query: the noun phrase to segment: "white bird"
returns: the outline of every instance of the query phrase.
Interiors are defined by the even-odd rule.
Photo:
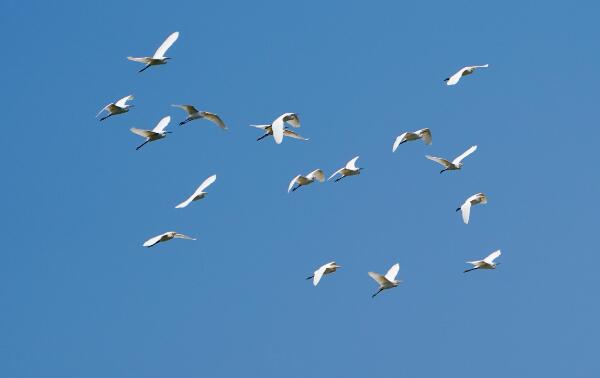
[[[474,66],[467,66],[462,68],[457,72],[455,74],[448,78],[444,79],[447,83],[448,86],[457,84],[462,76],[466,76],[471,74],[478,68],[485,68],[489,67],[489,63],[484,65]]]
[[[269,125],[250,125],[252,126],[264,129],[267,133],[257,140],[259,140],[267,136],[272,134],[277,144],[281,144],[285,133],[284,123],[289,123],[292,127],[297,128],[301,127],[299,116],[295,113],[284,113],[278,117]],[[266,129],[270,127],[270,132]],[[300,137],[296,139],[304,139]]]
[[[185,124],[193,120],[198,119],[202,119],[204,118],[212,122],[224,130],[229,129],[218,115],[210,112],[204,111],[198,111],[194,106],[190,105],[172,105],[173,107],[177,107],[183,109],[188,114],[187,118],[183,121],[179,123],[180,126]]]
[[[460,169],[463,165],[462,160],[471,154],[478,148],[474,145],[457,157],[451,162],[445,159],[428,155],[425,155],[427,159],[434,161],[444,166],[444,169],[439,172],[441,173],[448,170],[456,170]]]
[[[302,186],[308,185],[312,183],[317,180],[320,182],[324,182],[324,172],[320,169],[316,169],[305,176],[299,175],[293,178],[289,184],[288,189],[288,193],[291,191],[295,191]],[[297,186],[293,187],[295,183]]]
[[[251,126],[260,129],[264,131],[263,135],[256,140],[259,141],[271,135],[273,135],[272,125],[249,125]],[[294,131],[288,128],[284,128],[283,133],[284,136],[305,141],[309,141],[309,138],[304,138]]]
[[[472,206],[479,204],[487,204],[487,196],[483,193],[476,193],[465,200],[465,201],[460,207],[456,209],[457,213],[460,210],[462,214],[462,218],[464,223],[468,225],[470,214],[471,205]]]
[[[408,141],[413,141],[418,139],[422,139],[426,145],[430,145],[432,143],[431,134],[430,130],[428,128],[424,128],[413,132],[406,132],[398,136],[395,140],[393,147],[393,152],[395,152],[398,146]]]
[[[211,176],[204,180],[192,195],[183,202],[177,205],[175,208],[184,208],[188,206],[192,201],[196,201],[204,198],[207,193],[203,191],[216,181],[216,174]]]
[[[162,118],[153,130],[147,130],[135,128],[131,128],[130,131],[138,135],[146,138],[146,141],[137,147],[136,146],[136,150],[138,150],[147,143],[153,141],[161,139],[166,137],[169,131],[163,131],[168,125],[170,121],[170,116],[165,116],[167,117]]]
[[[337,265],[335,261],[325,264],[317,269],[312,276],[306,278],[307,280],[312,279],[313,279],[313,286],[317,286],[323,275],[329,274],[334,272],[339,268],[341,268],[341,266]]]
[[[102,121],[114,115],[122,114],[128,112],[130,108],[135,106],[127,104],[126,102],[134,99],[134,95],[129,95],[124,97],[113,103],[110,103],[100,110],[96,117],[98,117],[103,111],[107,111],[109,114],[101,118],[100,121]]]
[[[467,269],[463,272],[465,273],[473,270],[480,269],[495,269],[497,265],[501,264],[499,263],[494,263],[494,260],[501,255],[501,252],[502,251],[498,250],[493,252],[484,259],[483,260],[473,261],[467,261],[467,263],[473,265],[473,268]]]
[[[395,279],[399,271],[400,267],[399,263],[396,263],[389,269],[385,276],[379,274],[374,272],[368,272],[369,276],[373,279],[379,284],[379,288],[377,292],[372,295],[372,299],[383,290],[393,288],[398,286],[402,281]]]
[[[179,36],[179,32],[174,32],[166,38],[166,39],[156,51],[152,57],[127,57],[127,59],[133,61],[146,64],[144,65],[146,66],[137,72],[142,72],[151,66],[155,65],[159,65],[166,64],[168,59],[173,59],[169,57],[165,57],[166,51],[172,46]]]
[[[197,240],[194,238],[190,237],[183,234],[178,233],[174,231],[169,231],[151,238],[149,239],[145,242],[143,244],[144,247],[151,247],[157,244],[158,243],[168,241],[174,238],[178,238],[190,240]]]
[[[355,164],[359,156],[356,156],[348,162],[345,166],[334,173],[328,178],[328,181],[338,174],[342,175],[336,179],[335,182],[336,182],[344,178],[344,177],[358,175],[360,174],[360,171],[364,168],[358,168]]]

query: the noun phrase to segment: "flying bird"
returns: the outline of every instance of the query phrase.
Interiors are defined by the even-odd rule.
[[[211,176],[204,180],[192,195],[183,202],[177,205],[175,208],[184,208],[188,206],[192,201],[196,201],[204,198],[207,193],[203,191],[216,181],[216,174]]]
[[[339,268],[341,268],[341,266],[337,265],[336,262],[330,262],[326,264],[325,264],[317,269],[312,276],[306,278],[307,280],[312,279],[313,279],[313,286],[317,286],[323,275],[329,274],[334,272]]]
[[[172,46],[179,36],[179,32],[175,32],[170,35],[167,38],[156,51],[152,57],[127,57],[127,59],[133,61],[145,64],[144,68],[137,72],[142,72],[151,66],[158,65],[166,64],[168,59],[173,59],[169,57],[165,57],[165,54],[170,47]]]
[[[471,147],[467,150],[457,157],[451,162],[445,159],[428,155],[426,155],[426,158],[433,161],[438,163],[445,167],[439,172],[442,173],[448,170],[460,170],[463,165],[462,160],[477,150],[477,145]]]
[[[470,211],[471,207],[478,204],[487,204],[487,196],[483,193],[476,193],[465,200],[465,201],[460,207],[456,209],[457,212],[461,210],[463,222],[467,225],[469,223]]]
[[[424,143],[428,145],[432,144],[431,133],[428,128],[424,128],[413,132],[406,132],[398,136],[395,140],[393,147],[393,152],[395,152],[399,145],[409,141],[415,141],[413,140],[423,139]]]
[[[249,125],[251,126],[260,129],[264,131],[263,135],[256,140],[259,141],[269,136],[273,135],[272,125]],[[305,141],[309,141],[309,138],[304,138],[294,131],[286,127],[285,127],[283,131],[283,136],[288,137]]]
[[[153,130],[147,130],[135,128],[131,128],[130,131],[133,133],[146,138],[146,141],[137,147],[136,146],[136,150],[138,150],[146,144],[146,143],[164,138],[171,132],[163,130],[168,126],[170,120],[170,116],[165,116],[167,117],[162,118]]]
[[[450,77],[443,80],[447,82],[447,85],[454,85],[458,83],[462,76],[466,76],[471,74],[478,68],[485,68],[489,67],[489,63],[484,65],[474,66],[469,66],[461,68],[460,70]]]
[[[288,193],[291,191],[295,191],[302,186],[305,186],[311,184],[315,181],[324,182],[324,172],[320,169],[316,169],[305,176],[299,175],[293,178],[289,184],[288,189]],[[294,187],[295,183],[297,185]]]
[[[474,261],[467,261],[467,263],[473,265],[473,268],[467,269],[463,272],[465,273],[473,270],[480,269],[494,269],[501,263],[494,263],[494,260],[501,255],[501,251],[497,250],[492,253],[482,260]]]
[[[197,240],[194,238],[190,237],[183,234],[178,233],[174,231],[169,231],[151,238],[149,239],[145,242],[143,244],[144,247],[151,247],[161,242],[165,242],[174,239],[172,238],[177,238],[191,240]]]
[[[299,117],[296,113],[284,113],[278,117],[269,125],[250,125],[265,130],[266,134],[257,140],[259,140],[267,136],[272,134],[277,144],[281,144],[285,133],[284,123],[288,123],[295,128],[299,128],[301,125]],[[295,139],[304,139],[296,134],[297,138]],[[270,127],[270,131],[266,130]],[[287,136],[295,137],[291,135]]]
[[[328,181],[338,174],[340,174],[340,178],[339,176],[335,181],[335,182],[339,181],[345,177],[357,175],[361,174],[360,173],[360,171],[364,168],[358,168],[355,164],[359,156],[356,156],[348,162],[345,166],[334,173],[329,177]]]
[[[229,129],[218,115],[210,112],[204,111],[198,111],[194,106],[190,105],[172,105],[173,107],[177,107],[182,109],[188,114],[187,118],[183,121],[178,124],[181,126],[185,124],[196,119],[206,119],[212,122],[224,130]]]
[[[100,110],[96,117],[98,117],[103,111],[107,111],[109,114],[101,118],[100,121],[102,121],[114,115],[122,114],[128,112],[130,108],[135,106],[127,104],[126,102],[134,99],[134,95],[129,95],[124,97],[113,103],[110,103]]]
[[[400,267],[399,263],[397,263],[392,266],[384,276],[374,272],[368,272],[369,276],[373,279],[379,284],[379,288],[377,292],[372,295],[372,299],[383,290],[393,288],[398,286],[402,281],[395,279],[399,271]]]

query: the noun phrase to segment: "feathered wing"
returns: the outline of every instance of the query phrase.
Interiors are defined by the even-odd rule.
[[[227,127],[220,117],[216,114],[204,111],[204,117],[210,121],[214,123],[224,130],[225,130],[229,129]]]
[[[109,104],[107,105],[100,110],[96,116],[96,118],[106,110],[107,110],[107,108],[112,104]]]
[[[151,61],[151,58],[145,57],[127,57],[128,60],[137,62],[147,64]]]
[[[324,174],[324,172],[320,169],[316,169],[308,174],[306,177],[307,178],[311,180],[319,180],[317,181],[323,182],[325,177]]]
[[[342,168],[338,170],[331,175],[328,179],[328,181],[329,181],[339,173],[340,175],[341,173],[341,171],[345,169],[343,168]]]
[[[301,136],[295,132],[289,129],[284,129],[283,134],[288,137],[305,141],[310,140],[307,138],[305,138]]]
[[[288,193],[290,192],[294,185],[297,181],[297,179],[302,175],[298,175],[294,177],[290,182],[288,188]]]
[[[502,254],[500,250],[496,250],[486,257],[483,261],[489,264],[493,264],[493,261]]]
[[[448,160],[441,158],[428,155],[426,155],[426,158],[437,163],[443,165],[441,166],[447,167],[451,165],[451,164]]]
[[[156,134],[155,132],[149,130],[145,130],[137,128],[132,128],[129,130],[133,133],[143,137],[149,138]]]
[[[145,242],[143,244],[144,247],[151,247],[159,242],[160,242],[161,238],[166,234],[160,234],[149,239]]]
[[[319,269],[314,272],[313,283],[314,286],[318,286],[317,285],[321,279],[325,272],[328,264],[321,266]]]
[[[471,68],[485,68],[489,67],[489,64],[484,64],[486,65],[481,65],[471,66]]]
[[[133,95],[128,95],[118,100],[115,104],[117,106],[122,108],[125,107],[127,101],[135,99]]]
[[[179,32],[175,32],[170,35],[167,38],[156,51],[153,56],[154,59],[163,59],[166,52],[173,44],[178,38],[179,36]]]
[[[460,206],[463,222],[466,224],[468,224],[470,215],[471,204],[470,200],[468,200]]]
[[[399,271],[400,267],[399,263],[396,263],[389,269],[385,276],[385,278],[389,281],[394,281]]]
[[[190,105],[178,105],[174,104],[171,106],[183,109],[188,115],[192,115],[193,114],[198,113],[198,111],[194,106]]]
[[[272,128],[273,136],[275,140],[276,144],[281,144],[283,140],[284,132],[284,125],[283,116],[279,116],[272,124]]]
[[[165,128],[167,127],[171,120],[171,117],[169,116],[165,116],[167,117],[162,118],[156,126],[152,131],[155,133],[162,133]]]
[[[195,196],[193,193],[191,196],[186,199],[186,200],[175,206],[175,208],[184,208],[188,206],[193,200],[193,199]]]
[[[446,84],[450,86],[450,85],[454,85],[458,83],[463,74],[469,67],[463,67],[457,72],[449,78]]]
[[[386,277],[385,277],[378,273],[374,272],[368,272],[368,275],[374,280],[381,286],[383,286],[387,283],[389,282]]]
[[[249,125],[249,126],[264,130],[266,130],[268,128],[272,126],[270,125],[256,125],[253,124]]]
[[[194,238],[183,234],[177,233],[174,236],[174,238],[177,238],[189,240],[197,240]]]
[[[215,174],[205,179],[200,185],[197,189],[194,194],[196,195],[201,193],[202,192],[216,181],[217,175]]]
[[[356,156],[347,163],[345,167],[347,169],[354,171],[358,169],[355,164],[359,157],[360,156]]]
[[[394,142],[392,151],[395,152],[398,147],[402,141],[403,139],[407,134],[406,132],[397,137]]]
[[[430,145],[432,143],[432,139],[430,129],[426,128],[419,130],[416,132],[423,140],[426,145]]]
[[[298,115],[294,113],[285,113],[283,116],[283,121],[289,123],[292,127],[297,128],[301,127],[301,125],[300,120]]]
[[[475,146],[472,146],[467,150],[457,157],[451,162],[456,165],[457,165],[465,158],[477,150],[477,145],[473,145]]]

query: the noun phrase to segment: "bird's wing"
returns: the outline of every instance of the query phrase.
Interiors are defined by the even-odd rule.
[[[477,194],[480,199],[481,197],[481,202],[479,203],[483,204],[487,204],[487,197],[486,195],[482,193],[479,193]]]
[[[373,279],[381,286],[382,286],[389,282],[386,277],[385,277],[380,274],[373,272],[368,272],[368,275]]]
[[[415,133],[417,134],[422,138],[425,144],[429,145],[432,143],[432,139],[430,130],[429,128],[425,128],[420,130],[419,130]]]
[[[160,240],[165,234],[160,234],[149,239],[145,242],[143,244],[144,247],[150,247],[158,243]]]
[[[465,158],[477,150],[477,145],[474,145],[453,160],[452,163],[456,165],[458,164]]]
[[[129,95],[127,96],[122,98],[118,100],[115,104],[117,106],[122,108],[125,106],[127,101],[132,100],[133,100],[134,96],[133,95]]]
[[[321,279],[326,269],[328,264],[321,266],[319,269],[314,272],[313,283],[314,286],[318,286],[317,285]]]
[[[283,121],[289,123],[292,127],[297,128],[299,128],[301,125],[300,120],[298,115],[294,113],[285,113],[283,116]]]
[[[194,195],[200,194],[202,192],[212,184],[216,181],[217,175],[215,174],[205,179],[200,185],[195,192]]]
[[[394,142],[392,151],[395,152],[398,147],[400,144],[402,140],[407,134],[406,132],[404,133],[403,133],[396,138]]]
[[[146,64],[149,63],[150,59],[151,58],[145,57],[127,57],[128,60]]]
[[[328,179],[328,181],[332,179],[334,177],[339,173],[341,174],[341,171],[346,168],[342,168],[338,170],[331,175]]]
[[[489,64],[484,64],[486,65],[480,65],[472,66],[469,68],[485,68],[489,67]]]
[[[399,263],[396,263],[389,269],[385,276],[386,279],[390,281],[394,281],[399,271],[400,267]]]
[[[165,116],[167,117],[162,118],[152,131],[156,133],[161,133],[167,127],[170,122],[171,118],[170,116]]]
[[[448,160],[441,158],[428,155],[426,155],[426,158],[444,166],[445,167],[447,167],[451,165],[451,164]]]
[[[174,238],[179,238],[189,240],[197,240],[194,238],[183,234],[177,233],[174,236]]]
[[[265,130],[266,129],[272,126],[268,124],[266,125],[256,125],[252,124],[249,126]]]
[[[190,105],[180,105],[174,104],[171,106],[180,108],[182,109],[189,115],[197,113],[198,111],[194,106]]]
[[[321,182],[325,181],[324,180],[324,172],[320,169],[316,169],[308,174],[306,177],[311,180],[315,180],[315,179]]]
[[[281,144],[283,139],[284,133],[284,124],[283,117],[286,115],[282,115],[275,120],[273,121],[272,126],[273,136],[277,144]]]
[[[493,252],[484,259],[483,261],[489,264],[492,264],[495,259],[501,255],[501,251],[499,250]]]
[[[284,129],[283,134],[288,137],[305,141],[310,140],[307,138],[305,138],[301,136],[295,132],[289,129]]]
[[[357,156],[352,159],[346,164],[345,168],[353,171],[358,169],[355,164],[359,156]]]
[[[156,133],[150,130],[145,130],[136,128],[132,128],[129,130],[133,133],[143,137],[149,138],[154,135],[156,134]]]
[[[454,85],[458,83],[463,74],[465,70],[469,69],[469,67],[463,67],[457,72],[448,79],[447,84],[448,85]]]
[[[176,206],[174,207],[177,208],[184,208],[188,206],[192,201],[195,196],[195,194],[192,194],[191,196],[187,198],[187,199]]]
[[[298,175],[294,177],[290,182],[288,188],[288,193],[290,192],[294,184],[295,184],[297,180],[301,175]]]
[[[164,58],[164,55],[166,52],[173,44],[178,38],[179,36],[179,32],[175,32],[170,35],[167,38],[156,51],[153,56],[154,59],[159,59]]]
[[[468,224],[470,215],[471,203],[470,199],[468,199],[460,206],[463,222],[466,224]]]
[[[218,115],[213,113],[207,112],[205,110],[204,115],[204,117],[208,119],[210,121],[214,123],[224,130],[227,130],[228,128]]]
[[[96,118],[101,114],[102,114],[103,111],[107,110],[107,108],[111,105],[112,105],[112,103],[107,105],[101,109],[96,116]]]

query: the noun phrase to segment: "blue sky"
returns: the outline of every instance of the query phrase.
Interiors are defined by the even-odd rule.
[[[0,266],[0,377],[307,377],[417,376],[422,377],[588,377],[597,374],[599,258],[597,247],[599,178],[596,163],[598,77],[598,4],[553,2],[279,2],[101,2],[94,4],[2,1],[0,25],[6,52],[2,64],[2,137],[0,141],[3,180],[0,208],[3,243]],[[286,139],[282,145],[254,140],[261,134],[248,124],[269,122],[283,112],[299,112],[307,142]],[[314,184],[289,195],[285,192],[291,177],[321,167],[329,175],[357,154],[364,173],[337,183]],[[174,30],[182,34],[169,53],[173,61],[138,74],[140,66],[124,57],[149,55]],[[206,121],[195,121],[181,128],[174,123],[185,117],[172,103],[191,103],[220,115],[231,129],[226,133]],[[141,138],[129,132],[129,127],[152,128],[165,114],[173,117],[170,136],[136,151]],[[439,167],[423,155],[454,157],[473,144],[480,145],[461,171],[438,174]],[[366,271],[383,272],[399,261],[402,286],[370,298],[377,287]],[[93,117],[103,105],[129,94],[135,95],[133,111],[100,123]],[[400,132],[430,127],[434,144],[407,143],[391,154],[392,141]],[[496,248],[503,250],[498,270],[464,273],[465,261],[484,257]],[[174,209],[204,178],[219,175],[207,198],[183,210]],[[490,203],[473,209],[468,227],[454,210],[465,198],[482,190]],[[177,240],[148,249],[140,246],[147,238],[171,229],[197,237],[197,242]],[[331,259],[344,267],[314,288],[304,277]],[[487,63],[491,65],[449,88],[441,80],[463,66]]]

